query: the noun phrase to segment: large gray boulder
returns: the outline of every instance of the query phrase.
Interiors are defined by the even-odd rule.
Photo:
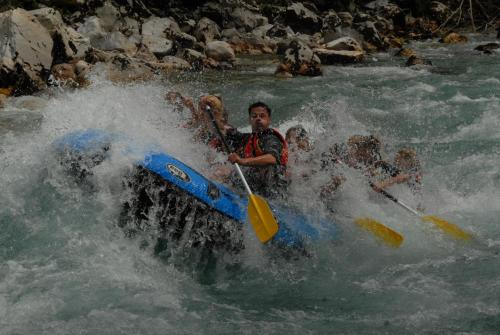
[[[323,31],[336,30],[334,29],[342,24],[342,20],[339,16],[334,10],[330,10],[324,14],[322,21],[322,29]]]
[[[364,51],[361,45],[358,41],[353,38],[349,37],[342,37],[329,42],[323,45],[323,48],[330,50],[345,51],[359,51],[363,52]]]
[[[207,43],[205,52],[206,56],[215,60],[218,61],[230,62],[231,63],[235,61],[235,55],[234,51],[228,43],[223,41],[212,41]]]
[[[182,32],[178,25],[176,21],[171,18],[166,18],[152,17],[143,23],[142,28],[142,34],[145,35],[155,36],[162,37],[167,37],[175,33],[180,33]]]
[[[340,12],[339,11],[338,16],[341,20],[341,26],[346,28],[347,27],[351,27],[354,19],[350,12]]]
[[[109,51],[116,50],[127,53],[128,54],[132,54],[136,52],[137,48],[135,44],[119,31],[113,31],[108,33],[102,38],[97,40],[93,45],[93,46],[105,51]]]
[[[142,44],[146,46],[153,54],[159,58],[169,55],[173,53],[173,42],[170,40],[163,37],[156,36],[150,35],[144,35],[142,39]]]
[[[287,7],[285,14],[285,24],[289,25],[294,31],[303,33],[310,34],[320,31],[322,27],[322,21],[320,17],[315,13],[311,10],[307,8],[301,3],[296,2]]]
[[[182,58],[186,60],[191,65],[193,69],[198,70],[203,68],[205,60],[206,60],[206,56],[200,52],[197,51],[192,49],[184,49],[182,53]]]
[[[266,38],[268,33],[274,26],[271,24],[265,24],[254,29],[254,30],[250,33],[256,37],[261,38]]]
[[[182,32],[175,20],[171,18],[166,18],[152,17],[143,23],[142,28],[142,44],[146,45],[150,51],[154,53],[159,58],[173,54],[174,50],[174,44],[170,37],[180,37],[185,35],[190,36]],[[193,45],[196,41],[192,41]]]
[[[95,16],[87,17],[84,22],[78,29],[78,33],[90,39],[91,46],[101,50],[108,51],[117,50],[131,54],[135,52],[137,48],[133,40],[131,40],[121,32],[118,30],[118,25],[115,30],[109,31],[105,29],[106,25],[103,26],[101,19]]]
[[[290,42],[288,49],[286,50],[282,61],[278,66],[275,72],[276,75],[285,77],[298,75],[311,76],[317,76],[322,74],[320,67],[321,63],[319,58],[307,44],[297,39]]]
[[[231,20],[237,28],[242,28],[246,31],[249,32],[260,26],[268,24],[268,19],[260,14],[253,12],[245,8],[238,7],[229,13]]]
[[[220,39],[221,35],[219,27],[215,22],[208,18],[204,17],[204,18],[200,19],[195,27],[195,31],[194,35],[198,41],[206,43],[211,41]]]
[[[179,32],[175,32],[170,35],[170,39],[174,41],[177,46],[181,48],[194,48],[197,42],[196,38],[193,36],[189,34],[183,32],[177,33]]]
[[[62,17],[59,11],[52,8],[41,8],[43,9],[33,10],[29,13],[36,17],[41,24],[49,31],[54,43],[53,56],[56,58],[54,62],[59,63],[68,61],[74,58],[83,58],[90,47],[90,40],[64,24]]]
[[[0,87],[16,86],[17,91],[23,93],[36,91],[45,87],[45,80],[50,70],[53,60],[52,56],[53,42],[49,32],[33,15],[23,9],[17,9],[4,12],[0,14]]]
[[[322,64],[327,65],[344,64],[348,64],[361,62],[364,58],[365,54],[363,51],[343,50],[333,50],[322,48],[313,49],[314,53],[318,56]]]
[[[106,31],[110,32],[117,29],[115,28],[120,24],[120,20],[121,16],[117,8],[113,6],[110,2],[106,1],[102,7],[96,9],[96,15],[100,20],[102,28]]]
[[[283,24],[274,24],[272,28],[267,31],[267,36],[271,37],[272,38],[279,38],[290,39],[294,36],[294,32],[290,27],[282,25]]]
[[[365,8],[366,8],[372,11],[376,14],[380,15],[386,18],[393,18],[401,14],[402,13],[402,9],[397,5],[387,0],[376,0],[365,4]]]
[[[380,49],[384,49],[388,47],[388,44],[386,43],[376,27],[374,21],[366,21],[355,24],[357,30],[361,33],[367,42],[371,43],[375,46]]]

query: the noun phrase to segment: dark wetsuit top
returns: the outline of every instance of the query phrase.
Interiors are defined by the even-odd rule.
[[[277,164],[265,166],[242,166],[242,170],[252,191],[266,197],[278,197],[283,195],[286,191],[287,183],[285,176],[286,166],[282,164],[281,159],[283,149],[283,144],[278,136],[271,128],[258,133],[258,145],[261,151],[261,155],[266,154],[270,154],[275,157]],[[226,136],[226,139],[231,151],[236,153],[241,157],[245,157],[245,148],[253,133],[242,133],[236,130],[229,130]],[[235,185],[243,186],[238,178],[232,178]],[[257,157],[257,153],[253,151],[252,156]]]

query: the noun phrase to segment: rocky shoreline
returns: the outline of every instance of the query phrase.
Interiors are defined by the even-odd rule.
[[[317,76],[322,74],[321,65],[341,65],[363,62],[367,54],[375,52],[392,52],[407,59],[407,66],[431,64],[404,46],[409,40],[439,38],[441,43],[464,43],[468,39],[453,29],[472,27],[476,29],[481,22],[483,31],[490,32],[495,28],[500,33],[499,22],[489,17],[486,8],[477,1],[477,16],[462,14],[463,0],[458,9],[443,2],[431,1],[424,11],[411,7],[408,1],[340,1],[330,5],[328,1],[311,2],[232,0],[203,1],[105,0],[11,1],[0,7],[0,98],[0,107],[8,97],[32,94],[54,85],[76,87],[84,87],[87,83],[86,76],[90,68],[98,63],[104,63],[108,79],[118,82],[148,80],[159,75],[167,76],[175,71],[202,71],[206,69],[224,70],[238,68],[238,54],[267,54],[275,56],[278,62],[275,74],[280,77]],[[491,53],[500,47],[496,42],[476,48],[479,52]]]

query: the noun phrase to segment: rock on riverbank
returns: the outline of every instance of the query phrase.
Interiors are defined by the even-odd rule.
[[[321,74],[321,66],[363,62],[368,53],[403,47],[406,40],[437,37],[443,27],[454,20],[452,3],[432,1],[428,9],[417,8],[414,4],[397,0],[331,2],[316,0],[308,2],[293,1],[220,0],[188,2],[149,0],[91,0],[59,1],[33,0],[28,7],[11,9],[0,13],[0,87],[16,95],[28,94],[45,88],[49,84],[64,84],[76,87],[85,84],[85,75],[89,67],[98,62],[104,62],[110,79],[119,81],[144,80],[173,71],[188,71],[210,69],[224,70],[238,66],[236,54],[273,54],[282,59],[275,73],[287,77],[299,75],[315,76]],[[465,41],[460,35],[443,36],[443,42],[452,43]],[[11,7],[16,7],[16,1],[10,0]]]

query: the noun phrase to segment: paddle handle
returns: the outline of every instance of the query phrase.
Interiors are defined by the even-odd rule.
[[[211,108],[209,105],[206,105],[206,110],[210,117],[213,126],[217,132],[220,139],[226,152],[229,154],[231,153],[230,149],[220,129],[217,124]],[[239,165],[240,164],[234,163],[235,166],[239,176],[243,183],[248,194],[251,195],[253,194]]]
[[[386,191],[382,189],[382,190],[377,191],[392,201],[398,204],[402,207],[406,209],[408,211],[414,214],[414,215],[421,216],[421,214],[417,211],[409,206]],[[371,181],[369,185],[373,187],[374,185]]]
[[[205,109],[209,115],[213,126],[217,133],[222,143],[224,148],[228,154],[231,153],[229,146],[228,146],[224,136],[221,131],[217,124],[211,108],[208,104]]]

